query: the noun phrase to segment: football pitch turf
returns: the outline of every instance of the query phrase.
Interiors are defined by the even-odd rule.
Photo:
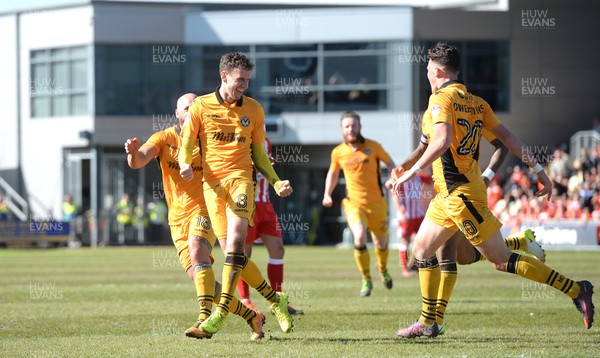
[[[396,250],[391,250],[389,267],[394,279],[394,289],[387,291],[374,273],[374,291],[369,298],[359,298],[360,281],[351,251],[326,247],[290,247],[286,249],[284,290],[289,293],[291,304],[306,311],[304,316],[295,316],[295,328],[289,335],[281,332],[265,301],[252,291],[253,302],[266,314],[265,340],[257,342],[249,341],[249,328],[240,317],[230,316],[221,331],[208,341],[186,338],[182,332],[196,321],[198,309],[193,285],[180,267],[174,247],[129,248],[24,250],[0,250],[0,357],[432,357],[598,357],[600,353],[600,320],[590,331],[584,328],[582,319],[569,298],[558,291],[511,275],[494,271],[489,263],[460,266],[458,281],[446,314],[446,334],[437,338],[408,340],[396,338],[395,331],[410,324],[419,316],[421,301],[417,277],[401,278]],[[569,252],[549,251],[547,263],[560,272],[576,280],[589,279],[600,293],[600,252]],[[255,247],[254,259],[266,276],[266,257],[264,247]],[[214,251],[216,277],[220,281],[223,256],[218,248]],[[371,254],[372,272],[376,271],[374,258]]]

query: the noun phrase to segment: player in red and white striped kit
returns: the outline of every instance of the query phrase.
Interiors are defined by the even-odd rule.
[[[432,186],[433,182],[430,175],[422,172],[404,184],[400,189],[399,196],[391,195],[396,206],[397,214],[397,235],[400,239],[399,253],[403,277],[409,277],[415,274],[408,269],[408,251],[413,235],[416,234],[424,218],[426,209],[432,197]]]
[[[280,292],[283,286],[284,266],[284,249],[282,237],[281,228],[272,204],[269,197],[269,183],[261,173],[256,173],[256,187],[254,221],[254,227],[248,227],[248,230],[245,242],[245,253],[250,259],[252,251],[252,245],[256,240],[260,238],[267,249],[269,256],[267,268],[267,275],[270,282],[271,286],[275,291]],[[254,307],[249,294],[249,286],[243,279],[239,279],[237,287],[241,302],[248,307]],[[268,139],[265,138],[265,152],[271,157],[271,145]],[[292,308],[288,305],[288,310],[290,314],[295,315],[303,314],[302,310]]]

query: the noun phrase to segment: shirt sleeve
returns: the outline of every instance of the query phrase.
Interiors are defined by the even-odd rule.
[[[264,111],[261,105],[256,101],[255,121],[256,121],[252,134],[252,144],[263,144],[265,140],[266,136],[265,127],[265,120]]]
[[[429,143],[430,135],[431,115],[429,111],[429,109],[427,109],[424,114],[423,117],[421,127],[422,132],[420,140],[420,142],[426,145],[430,144]]]
[[[482,128],[482,134],[486,141],[490,143],[496,139],[497,139],[495,135],[488,130],[484,128],[483,130]]]
[[[446,123],[453,124],[453,115],[452,104],[450,99],[448,95],[442,92],[438,92],[430,96],[427,110],[429,111],[432,119],[431,124],[442,123]]]
[[[388,154],[380,143],[377,143],[378,153],[378,159],[383,162],[386,163],[387,163],[391,160],[391,156]]]
[[[189,115],[183,125],[181,130],[182,146],[180,151],[178,160],[180,164],[192,164],[192,154],[201,125],[202,121],[202,113],[201,109],[202,105],[202,101],[197,97],[189,111]]]
[[[338,156],[336,148],[335,147],[331,154],[331,159],[330,170],[335,171],[339,171],[340,169],[340,165],[338,161]]]
[[[165,145],[166,141],[166,133],[163,131],[160,131],[153,133],[151,137],[144,144],[144,146],[149,146],[154,147],[157,151],[156,157],[157,156],[159,156],[162,148]]]
[[[483,124],[483,128],[488,130],[489,131],[493,129],[498,126],[501,122],[496,116],[491,107],[486,101],[483,101],[484,109]]]

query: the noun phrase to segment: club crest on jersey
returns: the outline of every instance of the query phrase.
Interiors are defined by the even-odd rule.
[[[430,111],[432,115],[433,118],[436,118],[439,114],[441,109],[440,105],[435,105],[431,107]]]
[[[241,120],[241,125],[244,127],[248,127],[250,123],[250,119],[247,117],[242,117]]]
[[[371,150],[369,149],[365,149],[363,152],[364,154],[369,155],[371,154]]]

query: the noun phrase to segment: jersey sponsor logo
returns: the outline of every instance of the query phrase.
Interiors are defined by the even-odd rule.
[[[345,169],[352,170],[356,170],[361,164],[365,164],[368,163],[368,158],[360,159],[362,158],[358,157],[356,158],[352,158],[346,161],[345,164]]]
[[[241,143],[245,143],[247,140],[246,136],[243,136],[238,133],[232,132],[228,133],[220,132],[214,132],[213,135],[212,139],[217,141],[226,142],[232,142],[236,141]]]
[[[169,169],[171,169],[180,170],[180,166],[178,162],[167,161],[167,165]],[[191,166],[193,171],[202,171],[202,168],[199,166],[195,166],[193,165]]]
[[[241,120],[241,125],[244,127],[248,127],[250,124],[250,119],[247,117],[242,117]]]

